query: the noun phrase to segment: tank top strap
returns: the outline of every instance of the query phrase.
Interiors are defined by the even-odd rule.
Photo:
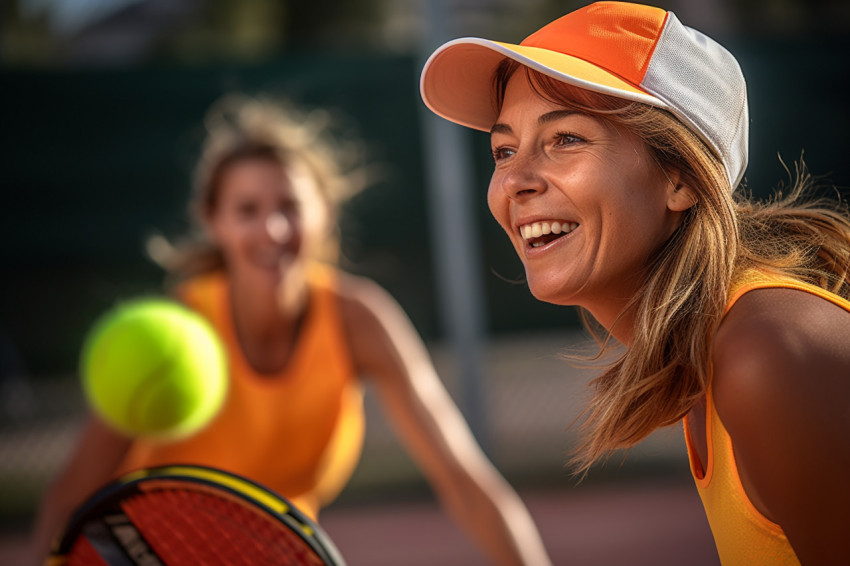
[[[726,314],[743,295],[753,290],[767,288],[783,288],[800,290],[817,296],[850,311],[850,301],[816,285],[797,280],[787,276],[765,272],[760,270],[753,269],[745,272],[732,283],[724,314]]]

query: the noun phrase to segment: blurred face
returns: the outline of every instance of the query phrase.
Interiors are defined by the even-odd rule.
[[[625,131],[589,115],[572,112],[535,94],[524,73],[516,73],[509,81],[502,110],[490,134],[495,166],[488,192],[488,203],[492,214],[506,232],[525,268],[528,284],[535,297],[545,302],[586,307],[602,324],[612,321],[637,290],[642,272],[652,254],[670,236],[680,221],[680,212],[668,206],[677,198],[676,176],[668,176],[650,156],[642,141]]]
[[[277,283],[294,265],[314,256],[324,240],[328,227],[327,209],[320,197],[312,177],[294,168],[290,171],[270,159],[248,158],[231,164],[221,175],[217,205],[206,221],[212,237],[222,250],[228,271],[242,279]]]

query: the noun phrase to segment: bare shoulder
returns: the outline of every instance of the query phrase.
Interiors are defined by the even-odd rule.
[[[764,516],[780,525],[803,563],[837,563],[836,557],[850,554],[850,544],[846,537],[846,510],[850,504],[850,487],[845,476],[850,463],[850,445],[846,433],[850,428],[850,412],[846,409],[850,395],[850,313],[829,301],[804,291],[788,289],[759,289],[746,294],[734,305],[720,326],[713,347],[713,390],[717,411],[731,438],[737,470],[745,491],[751,502]]]
[[[847,503],[848,489],[840,488],[843,471],[850,463],[850,447],[845,432],[850,429],[850,412],[846,409],[850,395],[850,313],[828,301],[806,292],[788,289],[761,289],[747,293],[732,308],[720,326],[712,351],[714,366],[712,388],[718,413],[732,440],[739,473],[749,498],[764,515],[782,525],[789,535],[806,538],[808,529],[832,513],[829,507]]]
[[[370,279],[341,272],[338,286],[341,312],[349,345],[355,362],[359,369],[368,376],[375,377],[396,374],[400,358],[408,359],[421,349],[421,340],[403,309],[390,293],[377,283]]]
[[[340,271],[339,276],[338,293],[343,316],[347,324],[356,329],[363,325],[380,324],[380,319],[389,310],[401,309],[398,304],[388,291],[371,279]]]
[[[745,404],[752,407],[788,402],[796,405],[803,397],[811,400],[843,391],[850,391],[850,313],[826,300],[800,290],[772,288],[752,291],[743,296],[730,311],[722,323],[715,339],[713,350],[714,374],[714,391],[719,408]]]

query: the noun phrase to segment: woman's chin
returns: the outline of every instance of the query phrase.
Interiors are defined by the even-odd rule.
[[[570,300],[573,296],[561,281],[543,277],[537,277],[527,273],[527,283],[530,291],[536,300],[543,302],[563,306],[576,304]]]

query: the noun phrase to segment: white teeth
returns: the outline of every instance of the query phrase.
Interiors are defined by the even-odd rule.
[[[532,226],[531,234],[532,232],[532,237],[539,237],[544,234],[543,233],[541,223],[534,223]]]
[[[542,235],[568,233],[578,227],[578,224],[574,222],[558,221],[541,221],[523,225],[519,227],[520,234],[524,240],[528,240],[542,236]]]

